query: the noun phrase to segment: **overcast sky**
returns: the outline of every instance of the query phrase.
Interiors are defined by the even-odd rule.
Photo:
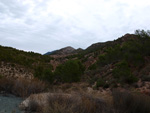
[[[127,33],[133,33],[137,29],[146,29],[144,30],[150,29],[150,0],[0,0],[0,45],[6,46],[10,46],[15,48],[27,51],[32,51],[36,52],[43,53],[64,47],[71,46],[75,48],[79,48],[79,47],[84,49],[89,46],[93,43],[107,41],[116,39]]]

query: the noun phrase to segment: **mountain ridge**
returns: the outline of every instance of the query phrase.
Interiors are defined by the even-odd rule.
[[[82,71],[81,80],[82,81],[91,81],[91,84],[98,83],[100,78],[103,84],[102,87],[113,87],[119,84],[130,84],[135,83],[139,79],[145,80],[145,78],[149,77],[148,74],[149,72],[146,70],[150,69],[150,37],[148,33],[147,35],[141,33],[139,34],[127,34],[113,41],[109,41],[101,43],[102,42],[93,44],[84,50],[80,49],[75,49],[69,46],[58,50],[54,54],[48,55],[43,55],[25,52],[21,51],[11,48],[0,47],[0,62],[5,62],[4,64],[10,63],[10,65],[15,64],[22,66],[26,69],[27,68],[29,68],[34,76],[42,80],[49,80],[52,84],[55,80],[55,83],[60,82],[64,82],[64,81],[61,77],[60,73],[66,72],[66,75],[69,75],[63,66],[66,66],[66,68],[70,68],[74,65],[75,66],[80,67],[84,66],[84,74]],[[73,73],[74,69],[71,69],[73,74],[77,72],[81,73],[80,70]],[[125,77],[121,75],[130,75]],[[8,70],[11,70],[10,66]],[[0,72],[0,74],[4,74],[2,73]],[[74,81],[69,81],[72,82]]]
[[[57,50],[56,50],[49,52],[48,52],[43,55],[53,55],[58,54],[59,55],[70,54],[77,49],[72,48],[74,47],[68,46]]]

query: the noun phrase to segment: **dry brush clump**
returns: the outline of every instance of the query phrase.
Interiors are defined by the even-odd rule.
[[[73,113],[74,105],[74,104],[76,100],[70,97],[70,95],[54,94],[56,95],[49,95],[47,100],[47,104],[48,105],[44,106],[42,113]]]
[[[110,107],[109,105],[108,107],[108,105],[103,99],[95,97],[91,95],[82,95],[81,98],[81,103],[79,107],[79,111],[81,111],[78,113],[111,113],[112,111]]]
[[[150,98],[149,96],[137,93],[132,93],[128,91],[124,91],[122,92],[115,90],[117,91],[113,91],[113,101],[114,109],[115,113],[150,113]]]
[[[26,110],[39,113],[150,113],[150,97],[148,96],[133,92],[125,91],[120,91],[116,90],[118,91],[113,91],[112,95],[113,99],[111,105],[105,100],[104,100],[100,97],[95,97],[94,95],[80,94],[76,93],[72,94],[58,93],[46,93],[45,96],[42,94],[37,94],[37,96],[33,95],[33,96],[29,102],[28,106]],[[39,97],[39,101],[38,99]]]
[[[23,110],[27,111],[27,113],[39,112],[40,113],[42,110],[42,106],[40,106],[40,105],[35,99],[31,98],[30,99],[28,103],[28,107],[25,109]]]
[[[14,79],[6,78],[4,77],[0,79],[0,91],[4,91],[8,93],[11,93],[12,88],[14,83]]]
[[[31,112],[32,110],[40,113],[112,113],[112,111],[110,107],[105,103],[105,101],[99,98],[93,97],[92,95],[82,94],[69,94],[59,93],[51,94],[51,93],[47,95],[46,99],[46,103],[40,100],[39,102],[37,99],[37,97],[40,98],[37,96],[35,97],[34,98],[31,102],[30,100],[27,109],[28,111],[28,108]],[[43,100],[45,97],[43,99],[42,96],[41,97]],[[33,108],[31,107],[34,106]]]
[[[33,80],[21,78],[16,79],[14,78],[7,78],[3,77],[5,78],[0,79],[0,89],[1,91],[5,91],[7,93],[11,93],[17,96],[24,97],[26,97],[30,95],[31,94],[39,93],[45,91],[46,87],[46,84],[43,82],[37,79],[31,79]]]

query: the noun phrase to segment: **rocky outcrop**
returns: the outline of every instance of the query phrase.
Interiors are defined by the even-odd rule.
[[[58,50],[57,50],[50,52],[46,53],[46,55],[65,55],[73,53],[73,52],[77,50],[73,48],[74,47],[69,46]]]

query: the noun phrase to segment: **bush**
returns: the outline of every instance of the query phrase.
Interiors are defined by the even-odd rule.
[[[58,66],[55,71],[55,75],[56,79],[62,82],[76,82],[80,81],[81,75],[82,75],[84,71],[84,67],[83,66],[79,60],[69,60],[63,64]]]
[[[14,95],[22,97],[26,97],[30,95],[31,94],[39,93],[45,91],[46,89],[46,84],[43,82],[37,79],[27,80],[22,78],[15,80],[17,79],[11,78],[7,78],[3,77],[5,78],[0,79],[0,90],[5,91],[5,92],[14,94]]]
[[[109,84],[105,82],[102,78],[99,78],[96,83],[96,88],[100,87],[107,88],[109,87]]]
[[[45,107],[44,105],[43,113],[111,113],[111,111],[106,104],[102,99],[93,97],[90,95],[76,95],[70,96],[72,95],[55,94],[54,96],[50,95],[48,99],[48,105],[47,103]]]
[[[114,78],[115,78],[119,81],[117,82],[124,83],[130,83],[128,84],[133,83],[138,81],[138,78],[133,75],[129,67],[127,62],[125,60],[123,61],[122,61],[115,65],[117,66],[113,69],[112,73]]]
[[[0,73],[0,79],[3,77]]]
[[[99,61],[98,59],[97,64],[101,67],[107,64],[109,63],[107,62],[109,62],[107,58],[107,54],[103,54],[99,56]]]
[[[97,68],[97,64],[95,63],[91,65],[87,68],[90,70],[95,70]]]
[[[122,47],[122,51],[124,52],[123,56],[126,61],[130,62],[130,64],[132,64],[137,67],[138,66],[142,66],[144,63],[143,53],[142,48],[143,47],[141,43],[140,41],[140,43],[137,41],[129,41],[125,43],[124,43]]]
[[[126,91],[122,92],[115,90],[117,91],[113,91],[113,100],[114,108],[116,112],[114,113],[150,113],[150,97],[145,95],[140,94],[136,94],[129,92]]]
[[[51,67],[47,68],[49,67],[45,67],[40,65],[36,68],[35,67],[34,77],[36,77],[40,79],[41,80],[48,81],[46,82],[53,83],[54,77],[54,76],[51,70],[53,69]]]
[[[4,62],[8,62],[14,64],[12,63],[17,64],[18,64],[27,68],[34,69],[34,67],[40,64],[42,64],[46,66],[50,61],[52,58],[49,56],[42,55],[37,53],[30,52],[26,52],[15,49],[10,47],[6,47],[0,46],[0,61]]]
[[[96,83],[96,87],[98,88],[99,87],[103,87],[105,85],[105,81],[101,78],[99,78]]]
[[[114,45],[113,47],[108,47],[104,50],[105,54],[100,55],[98,60],[97,64],[101,67],[110,63],[113,63],[121,59],[122,59],[122,53],[120,45],[116,44],[118,45]]]
[[[145,38],[150,37],[150,31],[148,29],[147,31],[141,30],[136,30],[135,33],[135,35],[137,35],[141,38]]]
[[[28,104],[28,108],[25,110],[28,111],[30,113],[36,113],[34,112],[39,113],[37,112],[41,113],[42,109],[42,105],[41,107],[38,102],[36,100],[32,99],[30,99]]]
[[[13,88],[14,83],[14,79],[7,78],[3,77],[4,78],[0,79],[0,90],[4,91],[8,93],[12,93],[11,92]]]

